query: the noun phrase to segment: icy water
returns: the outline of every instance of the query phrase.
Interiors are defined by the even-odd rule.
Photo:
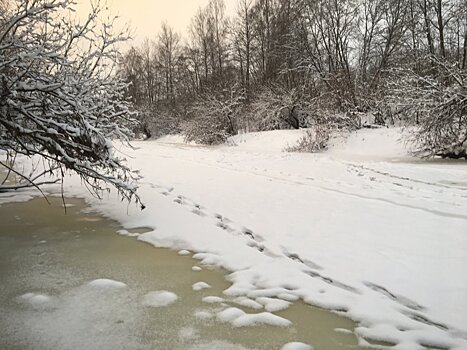
[[[192,271],[198,262],[189,256],[181,256],[172,250],[158,249],[129,237],[118,235],[119,224],[87,211],[83,200],[67,198],[68,212],[65,216],[60,199],[52,199],[52,205],[48,205],[44,199],[38,198],[28,202],[1,205],[0,213],[0,350],[53,349],[113,349],[279,349],[288,342],[298,341],[310,344],[315,349],[358,349],[356,336],[352,332],[355,326],[353,322],[338,315],[297,302],[287,309],[276,314],[293,322],[291,327],[256,326],[236,328],[216,320],[215,313],[230,306],[238,307],[251,314],[259,311],[238,306],[232,301],[211,304],[201,301],[206,296],[223,296],[222,291],[228,287],[226,272],[202,266],[202,271]],[[175,293],[178,299],[170,305],[159,307],[145,306],[148,293],[163,290]],[[103,278],[124,282],[126,286],[112,285],[96,286],[88,283]],[[193,292],[192,285],[201,281],[208,283],[211,288]]]

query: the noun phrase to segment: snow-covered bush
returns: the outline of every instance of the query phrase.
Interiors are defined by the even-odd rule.
[[[299,139],[295,145],[286,148],[285,151],[290,152],[304,152],[313,153],[322,151],[327,149],[328,143],[331,133],[330,129],[322,125],[316,125],[316,126],[307,130],[303,136]]]
[[[248,123],[249,130],[262,131],[288,129],[297,129],[304,126],[304,118],[308,113],[309,105],[296,89],[288,91],[281,89],[266,89],[256,97],[251,106]]]
[[[198,143],[210,145],[219,144],[225,142],[229,136],[233,135],[237,130],[236,121],[242,107],[242,96],[236,95],[232,95],[227,98],[218,97],[210,95],[206,95],[193,106],[191,111],[192,119],[184,124],[183,129],[187,142],[192,141]]]
[[[62,178],[67,169],[78,174],[93,193],[99,196],[105,183],[115,187],[124,198],[139,201],[134,180],[138,178],[125,164],[124,160],[117,155],[112,145],[112,139],[128,142],[134,122],[129,103],[124,98],[126,85],[113,74],[119,55],[115,44],[127,39],[126,31],[117,31],[112,18],[102,22],[105,10],[97,4],[83,23],[75,23],[70,19],[74,4],[73,0],[45,0],[23,1],[10,1],[10,10],[0,13],[0,150],[6,151],[13,160],[16,154],[43,157],[46,170]],[[6,161],[3,165],[24,179],[25,184],[38,187],[37,180],[23,174]]]
[[[408,141],[412,144],[415,154],[421,157],[432,157],[437,156],[455,158],[467,158],[467,71],[460,69],[455,65],[441,61],[435,58],[431,58],[432,64],[426,73],[422,75],[406,70],[397,72],[397,80],[392,91],[399,108],[414,127],[410,128],[411,132],[408,137]]]

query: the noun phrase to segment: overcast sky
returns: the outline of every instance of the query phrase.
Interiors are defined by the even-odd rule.
[[[145,37],[154,38],[160,28],[163,21],[165,21],[179,33],[186,37],[188,27],[193,17],[200,6],[206,6],[209,0],[107,0],[112,13],[120,16],[127,22],[131,24],[136,42],[141,43]],[[89,8],[89,0],[78,0],[78,11],[85,14]],[[236,0],[225,0],[227,13],[232,13],[236,6]]]

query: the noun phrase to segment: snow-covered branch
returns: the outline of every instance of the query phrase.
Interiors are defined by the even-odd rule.
[[[127,32],[115,32],[113,17],[102,22],[99,16],[104,9],[96,5],[86,21],[81,24],[70,19],[74,4],[71,0],[13,1],[13,9],[0,18],[0,149],[30,156],[38,155],[47,160],[49,169],[59,169],[60,177],[66,169],[76,172],[98,197],[103,189],[103,184],[109,184],[115,187],[125,199],[140,201],[136,192],[138,176],[125,165],[125,160],[116,155],[112,143],[117,140],[128,143],[135,122],[130,102],[124,98],[127,85],[111,73],[119,58],[114,45],[128,38]]]

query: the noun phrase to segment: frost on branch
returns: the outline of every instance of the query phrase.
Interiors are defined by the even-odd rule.
[[[47,0],[21,1],[12,1],[9,11],[2,12],[0,20],[0,150],[6,151],[11,162],[17,153],[28,157],[40,156],[45,160],[46,170],[62,179],[66,170],[75,171],[92,192],[99,197],[106,184],[114,186],[125,199],[138,201],[136,181],[138,176],[127,167],[114,148],[112,142],[117,140],[128,144],[131,129],[135,122],[130,111],[130,104],[124,98],[126,84],[119,80],[113,72],[119,56],[115,44],[128,39],[127,30],[116,31],[114,24],[115,18],[107,17],[99,3],[95,4],[87,19],[81,22],[73,20],[73,2],[69,0]],[[14,161],[3,165],[21,177],[24,183],[35,186],[42,183],[36,178],[14,169]],[[12,189],[3,185],[0,190]]]

